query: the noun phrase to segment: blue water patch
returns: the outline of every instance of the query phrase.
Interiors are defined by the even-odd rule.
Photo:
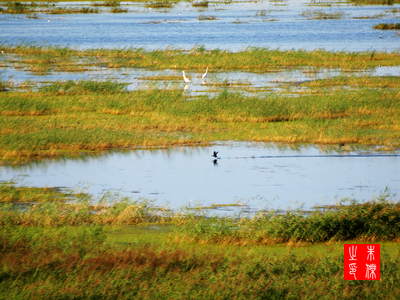
[[[18,167],[0,167],[0,180],[7,180],[24,175],[24,184],[42,187],[62,186],[72,188],[87,187],[87,191],[96,197],[100,197],[107,191],[117,191],[123,195],[135,199],[142,197],[155,200],[157,205],[168,204],[172,209],[196,203],[206,206],[214,204],[231,204],[236,202],[248,205],[253,211],[266,208],[285,209],[302,205],[308,209],[315,205],[331,205],[341,198],[352,197],[358,200],[371,200],[387,187],[393,193],[400,194],[400,151],[382,152],[376,147],[355,148],[347,145],[326,147],[309,145],[292,145],[264,143],[229,142],[231,143],[218,143],[209,147],[188,147],[120,152],[111,152],[94,157],[85,157],[81,159],[50,159]],[[212,156],[214,151],[218,151],[218,159]]]

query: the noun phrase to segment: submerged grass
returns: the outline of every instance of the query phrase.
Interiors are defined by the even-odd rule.
[[[7,63],[9,59],[15,67],[36,69],[39,65],[43,72],[52,70],[63,71],[71,71],[89,67],[127,68],[174,69],[203,71],[208,67],[215,72],[225,70],[237,70],[261,72],[298,67],[318,67],[350,69],[364,69],[379,66],[398,66],[400,62],[398,52],[391,53],[371,51],[357,53],[345,52],[331,52],[320,49],[312,51],[298,50],[289,50],[285,51],[251,47],[239,52],[232,52],[218,49],[208,50],[203,46],[198,46],[187,51],[176,49],[155,50],[149,51],[140,48],[75,50],[68,47],[52,46],[41,46],[34,44],[9,45],[0,43],[0,50],[7,54],[4,58]]]
[[[123,226],[142,224],[163,224],[172,220],[175,213],[165,208],[156,207],[151,200],[145,199],[132,200],[132,199],[107,192],[99,199],[95,201],[92,196],[83,192],[70,192],[56,188],[39,188],[17,187],[14,182],[4,182],[0,184],[0,226],[14,226],[18,225],[29,226],[45,226],[49,227],[70,226],[93,225],[103,225],[110,224],[114,226]]]
[[[27,187],[23,186],[17,187],[16,182],[12,181],[8,181],[4,182],[0,182],[0,203],[32,203],[65,202],[74,198],[84,197],[84,194],[80,193],[74,193],[66,189],[54,187],[52,188],[47,188]]]
[[[321,19],[319,20],[326,19],[340,19],[342,18],[344,14],[342,11],[332,12],[325,12],[321,10],[307,10],[301,12],[300,15],[308,19]]]
[[[326,298],[339,297],[347,299],[359,299],[396,298],[400,297],[399,280],[400,250],[387,253],[385,243],[381,244],[381,281],[343,281],[344,267],[343,246],[337,246],[330,236],[340,239],[354,238],[353,243],[389,240],[398,240],[400,219],[398,202],[391,201],[387,192],[367,203],[349,203],[348,207],[340,206],[336,209],[306,217],[298,215],[296,211],[281,215],[274,215],[261,212],[252,218],[207,218],[185,214],[175,214],[167,218],[162,214],[155,218],[151,203],[139,209],[138,202],[106,197],[113,204],[93,213],[93,204],[81,202],[76,204],[74,210],[65,204],[51,203],[21,207],[10,204],[0,204],[0,293],[2,297],[14,299],[59,299],[83,297],[87,299],[109,298],[128,299],[187,299],[244,298],[259,299],[306,298]],[[157,239],[131,237],[129,242],[120,242],[112,237],[128,229],[127,224],[162,224],[161,219],[166,220],[175,228],[168,240],[165,234],[156,234]],[[319,246],[323,252],[308,251],[307,245],[329,240],[328,244]],[[288,241],[286,248],[281,246],[275,248],[263,246],[268,238],[271,244]],[[215,244],[245,244],[247,238],[247,247],[229,246],[221,247]],[[305,251],[297,251],[293,246],[299,241],[304,241],[301,248]],[[23,194],[30,194],[29,190],[13,186]],[[207,248],[197,243],[211,243]],[[136,227],[137,232],[144,227]],[[193,242],[189,246],[184,241]]]

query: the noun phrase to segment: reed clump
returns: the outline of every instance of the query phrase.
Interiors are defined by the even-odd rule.
[[[32,11],[28,4],[23,3],[19,2],[10,2],[12,3],[8,3],[8,5],[7,10],[4,11],[5,13],[10,14],[24,14],[31,13]]]
[[[165,1],[161,1],[151,2],[146,4],[145,7],[154,8],[171,8],[174,4],[174,2],[166,0]]]
[[[399,0],[349,0],[352,2],[357,4],[374,5],[392,5],[400,2]]]
[[[84,14],[99,13],[99,9],[95,8],[87,7],[79,7],[75,8],[61,7],[56,7],[53,9],[44,11],[45,13],[50,14],[76,14],[80,13]]]
[[[0,78],[0,92],[4,92],[8,90],[9,89],[9,85],[11,85]]]
[[[381,23],[377,25],[374,25],[373,27],[374,29],[389,30],[400,30],[400,23],[391,24]]]
[[[300,209],[283,213],[273,211],[269,212],[260,212],[253,217],[236,219],[216,217],[212,218],[194,215],[182,225],[176,228],[175,241],[187,241],[199,243],[246,245],[272,245],[282,243],[319,243],[331,241],[356,240],[363,241],[400,241],[400,201],[394,201],[394,196],[387,191],[383,191],[377,198],[367,202],[360,203],[353,199],[342,199],[339,204],[324,211],[318,210],[305,212]]]
[[[94,3],[91,5],[96,6],[112,7],[116,7],[120,6],[120,2],[118,1],[105,1],[107,2]]]
[[[200,1],[198,2],[193,2],[190,4],[194,7],[208,7],[209,3],[209,1]]]
[[[109,11],[112,13],[127,13],[128,11],[128,9],[125,9],[116,7],[114,8],[113,8]]]

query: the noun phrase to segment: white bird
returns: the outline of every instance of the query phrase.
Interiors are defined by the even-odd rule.
[[[204,74],[200,77],[203,79],[207,76],[208,66],[205,73],[206,74]]]
[[[186,83],[190,83],[190,80],[185,76],[185,72],[183,71],[182,70],[183,76],[183,78]]]

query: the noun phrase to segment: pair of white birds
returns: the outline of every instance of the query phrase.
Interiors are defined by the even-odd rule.
[[[190,83],[190,81],[185,75],[185,71],[182,71],[183,75],[183,80],[184,78],[185,83]],[[201,77],[203,79],[207,76],[208,68],[207,66],[206,71]]]

